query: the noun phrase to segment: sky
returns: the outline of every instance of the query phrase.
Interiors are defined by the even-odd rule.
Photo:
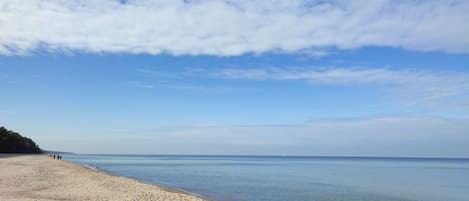
[[[359,1],[326,1],[304,0],[283,1],[162,0],[158,1],[136,0],[69,1],[59,0],[27,0],[23,1],[0,1],[0,125],[32,138],[44,149],[81,153],[178,154],[303,155],[344,156],[457,157],[469,157],[469,26],[469,1]]]

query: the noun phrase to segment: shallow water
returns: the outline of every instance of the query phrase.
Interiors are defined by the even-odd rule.
[[[404,158],[362,158],[340,157],[285,157],[263,156],[178,156],[156,155],[73,155],[64,155],[64,159],[92,166],[114,174],[136,178],[145,181],[186,190],[221,201],[469,201],[469,159],[436,159]]]

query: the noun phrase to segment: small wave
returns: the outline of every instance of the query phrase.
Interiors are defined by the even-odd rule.
[[[90,169],[95,171],[99,171],[99,167],[95,166],[87,165],[89,164],[84,164],[83,166]]]

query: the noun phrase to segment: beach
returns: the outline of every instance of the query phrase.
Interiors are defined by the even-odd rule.
[[[53,159],[46,155],[22,155],[0,154],[0,197],[2,201],[50,201],[54,200],[69,201],[147,201],[207,201],[207,199],[192,195],[170,188],[148,184],[129,178],[111,175],[104,172],[94,170],[70,162]]]

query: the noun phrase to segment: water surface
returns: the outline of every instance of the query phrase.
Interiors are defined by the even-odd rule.
[[[136,178],[148,182],[164,185],[189,191],[206,196],[218,201],[469,201],[469,159],[434,159],[410,158],[311,157],[242,156],[196,156],[174,155],[84,155],[74,154],[63,156],[67,160],[96,167],[114,174]]]

